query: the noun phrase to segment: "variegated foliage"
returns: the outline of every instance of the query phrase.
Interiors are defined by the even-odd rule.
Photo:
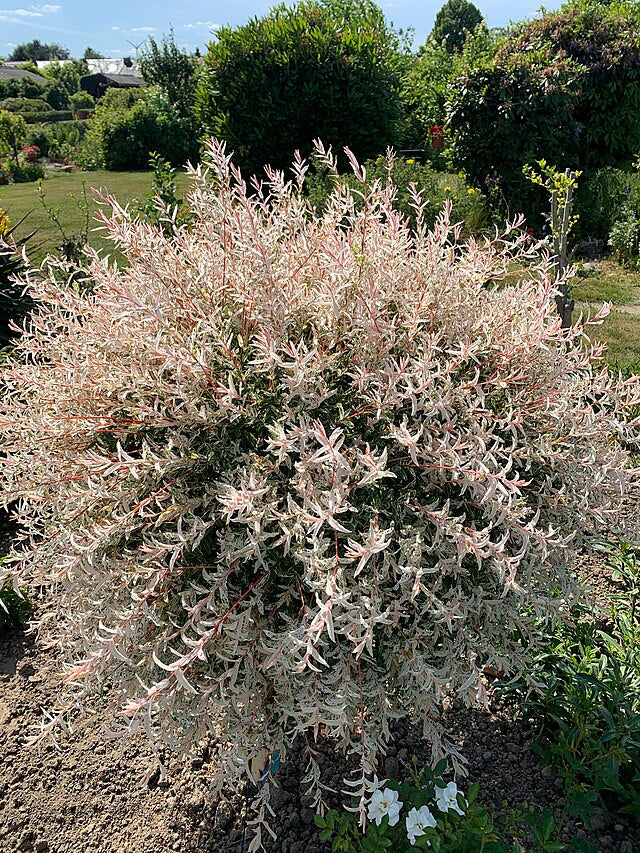
[[[45,266],[25,276],[40,307],[3,371],[1,484],[5,504],[18,500],[17,516],[29,533],[0,577],[42,588],[41,633],[57,644],[65,667],[60,715],[104,690],[131,731],[144,726],[154,744],[187,751],[203,735],[215,742],[214,785],[257,774],[270,753],[305,738],[309,762],[305,781],[321,804],[324,787],[312,740],[321,732],[358,762],[352,789],[364,795],[393,719],[408,714],[421,722],[436,754],[453,750],[439,717],[447,693],[472,704],[485,701],[484,668],[520,674],[539,641],[539,621],[556,619],[578,593],[569,566],[584,533],[615,521],[621,498],[639,483],[625,447],[639,432],[626,413],[640,398],[639,383],[610,376],[579,322],[564,336],[555,310],[553,266],[516,223],[500,236],[461,244],[445,208],[433,232],[412,232],[392,207],[394,187],[370,183],[352,157],[365,201],[356,205],[352,191],[339,184],[322,217],[313,216],[302,192],[306,165],[297,160],[291,181],[273,172],[259,189],[249,194],[221,145],[210,144],[205,169],[195,171],[189,226],[159,229],[135,220],[114,201],[105,225],[126,265],[89,253],[83,271]],[[263,786],[256,804],[263,820],[270,785]]]

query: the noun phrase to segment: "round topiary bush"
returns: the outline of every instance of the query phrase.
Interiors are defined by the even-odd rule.
[[[551,264],[517,227],[491,241],[460,243],[445,211],[432,232],[411,229],[393,206],[393,187],[370,180],[352,157],[364,204],[355,204],[353,189],[339,183],[322,216],[314,218],[302,191],[306,166],[297,160],[292,183],[278,173],[251,196],[220,145],[212,143],[189,200],[192,219],[169,234],[132,218],[115,203],[106,228],[127,262],[119,268],[94,253],[80,276],[33,271],[27,276],[38,313],[2,371],[3,501],[18,501],[17,517],[29,534],[0,580],[41,589],[40,631],[59,646],[66,686],[59,713],[73,713],[87,695],[108,697],[130,729],[145,728],[153,744],[185,751],[202,735],[212,738],[216,785],[261,776],[269,753],[322,732],[360,762],[354,789],[363,795],[394,718],[408,714],[421,721],[436,753],[452,751],[440,718],[443,696],[454,695],[468,703],[485,702],[484,667],[521,674],[539,642],[539,622],[555,618],[577,592],[569,567],[583,532],[602,524],[638,478],[623,447],[639,430],[624,417],[640,396],[638,381],[612,378],[586,342],[581,322],[564,338],[555,309]],[[309,743],[306,785],[322,800],[323,777]],[[531,267],[520,283],[509,276],[515,265]],[[258,807],[268,796],[269,784],[258,788]]]

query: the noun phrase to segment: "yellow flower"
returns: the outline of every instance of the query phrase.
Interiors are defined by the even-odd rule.
[[[407,159],[406,162],[407,165],[411,165],[415,163],[415,160],[413,159]]]
[[[449,192],[451,191],[451,187],[449,186],[444,186],[444,192]]]
[[[478,191],[478,190],[474,188],[470,188],[466,191],[469,195],[473,195],[477,193]]]

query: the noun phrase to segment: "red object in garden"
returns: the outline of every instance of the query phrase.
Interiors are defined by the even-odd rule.
[[[434,125],[430,127],[431,144],[433,148],[438,150],[443,147],[444,133],[444,127],[441,125]]]
[[[27,145],[23,145],[22,149],[25,153],[25,158],[27,162],[32,163],[37,161],[41,153],[39,147],[34,145],[31,146]]]

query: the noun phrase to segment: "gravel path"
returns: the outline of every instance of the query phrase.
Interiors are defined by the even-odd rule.
[[[124,751],[118,742],[104,740],[109,720],[90,716],[81,721],[59,751],[47,743],[38,749],[24,746],[25,738],[41,718],[41,708],[51,707],[56,693],[56,666],[53,652],[37,647],[32,638],[17,630],[0,640],[0,853],[135,853],[243,853],[249,841],[243,840],[246,811],[245,791],[235,792],[228,803],[207,802],[208,751],[205,744],[199,744],[190,759],[169,762],[169,779],[142,781],[148,758],[143,740],[130,740]],[[462,784],[463,789],[477,779],[481,784],[481,800],[516,807],[525,801],[560,812],[563,782],[551,771],[541,769],[529,743],[525,726],[510,719],[507,709],[494,700],[489,713],[454,707],[447,712],[447,726],[469,761],[469,779]],[[300,792],[301,765],[295,750],[277,774],[273,800],[279,839],[268,848],[273,853],[322,853],[331,847],[318,841],[311,808]],[[600,853],[639,853],[640,828],[620,819],[605,828],[600,820],[590,831],[576,824],[567,828],[567,834],[577,834],[595,843]],[[403,721],[396,728],[394,741],[380,771],[382,775],[400,777],[403,765],[414,755],[425,761],[430,749],[414,727]],[[601,560],[592,557],[581,560],[580,571],[592,583],[596,604],[606,610],[609,595],[616,591]],[[338,789],[344,768],[341,759],[327,747],[321,747],[321,762],[332,772]],[[0,543],[10,540],[11,528],[0,522]]]

